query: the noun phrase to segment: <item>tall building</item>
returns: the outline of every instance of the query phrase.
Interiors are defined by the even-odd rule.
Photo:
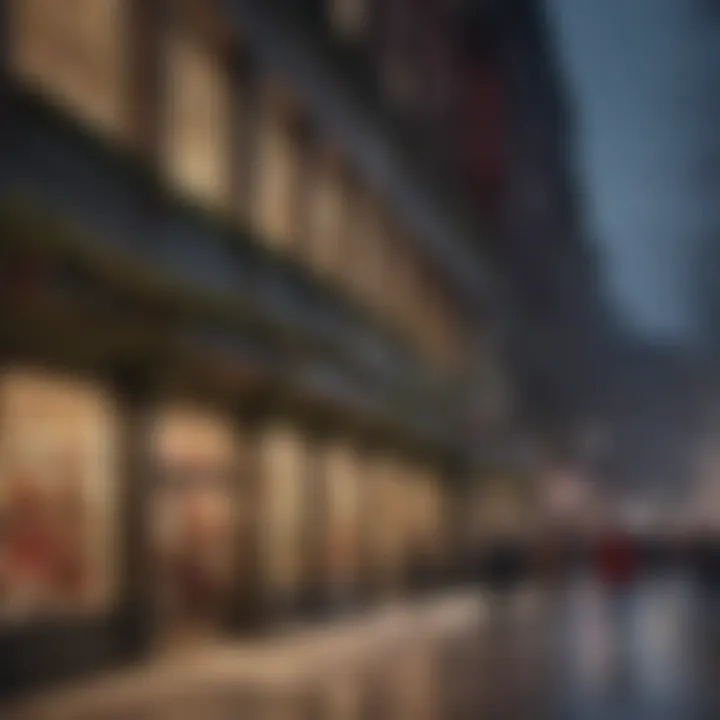
[[[502,393],[488,393],[504,383],[498,369],[478,375],[478,362],[492,357],[493,274],[483,263],[472,228],[434,173],[441,153],[417,151],[423,127],[448,113],[440,79],[429,111],[405,136],[403,71],[369,74],[353,47],[366,27],[370,4],[226,0],[5,0],[0,4],[1,58],[0,269],[0,647],[3,693],[153,652],[188,634],[210,636],[309,611],[328,610],[449,580],[457,554],[455,528],[458,489],[471,470],[468,459],[479,438],[467,426],[479,414],[484,428],[508,412]],[[48,647],[64,648],[55,660],[42,655]],[[399,99],[397,110],[378,89]]]
[[[572,104],[542,3],[535,0],[516,0],[494,4],[496,17],[504,29],[503,59],[508,119],[508,158],[506,174],[502,257],[508,271],[518,313],[515,357],[520,359],[517,377],[524,381],[528,412],[540,426],[557,427],[561,435],[592,417],[596,400],[594,394],[608,361],[607,351],[613,336],[612,324],[598,288],[600,270],[583,212],[582,199],[576,176],[575,136]]]

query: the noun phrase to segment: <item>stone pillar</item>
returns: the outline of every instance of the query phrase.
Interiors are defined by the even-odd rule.
[[[132,658],[138,658],[148,653],[152,643],[154,612],[151,555],[149,532],[148,504],[153,476],[151,460],[149,424],[155,398],[151,375],[141,368],[121,368],[115,373],[114,382],[119,400],[119,455],[118,492],[120,540],[118,561],[120,565],[120,618],[119,639],[122,651]]]
[[[235,585],[230,620],[230,628],[233,633],[251,635],[262,631],[268,619],[264,611],[262,585],[260,524],[263,516],[262,508],[263,498],[259,450],[259,444],[262,422],[258,415],[243,409],[238,415],[238,429],[243,449],[239,462],[236,497],[240,507],[238,527],[236,537],[237,544]]]

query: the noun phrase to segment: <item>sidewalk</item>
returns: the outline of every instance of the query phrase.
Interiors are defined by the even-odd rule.
[[[158,714],[147,710],[163,706],[167,702],[184,707],[183,717],[192,717],[191,705],[198,696],[215,699],[230,690],[234,698],[283,698],[304,695],[323,684],[369,670],[380,660],[385,660],[396,653],[413,652],[420,646],[464,633],[481,622],[483,604],[477,593],[466,591],[428,600],[392,604],[339,621],[288,630],[281,636],[255,641],[237,641],[200,649],[190,655],[159,659],[70,688],[49,693],[13,706],[0,714],[7,720],[88,720],[152,717],[179,717],[176,712]],[[235,713],[226,717],[246,717],[245,712]],[[213,713],[202,713],[202,720],[209,720]]]

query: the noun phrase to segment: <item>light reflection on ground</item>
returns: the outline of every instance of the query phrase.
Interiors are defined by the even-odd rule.
[[[197,672],[195,685],[187,679],[175,687],[166,682],[164,693],[131,700],[132,684],[112,708],[109,702],[80,713],[61,715],[73,720],[197,719],[321,720],[458,720],[484,718],[503,720],[646,720],[685,720],[716,717],[720,656],[709,619],[717,615],[714,601],[682,576],[646,579],[628,592],[611,594],[589,577],[580,577],[552,596],[533,589],[504,596],[482,595],[480,622],[466,612],[462,620],[450,610],[444,613],[394,610],[393,633],[385,633],[388,618],[360,619],[351,629],[322,634],[329,661],[315,674],[308,667],[326,650],[305,651],[313,645],[311,630],[284,655],[285,683],[273,685],[265,676],[219,671],[231,658],[204,663],[205,673]],[[57,704],[52,714],[17,717],[62,720]]]

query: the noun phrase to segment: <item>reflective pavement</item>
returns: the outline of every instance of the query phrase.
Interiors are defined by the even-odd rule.
[[[278,720],[370,720],[460,720],[482,718],[505,720],[595,720],[685,720],[720,717],[720,658],[717,601],[682,574],[647,579],[625,593],[610,594],[590,578],[580,577],[551,594],[531,588],[500,597],[481,592],[472,597],[473,612],[468,614],[468,598],[464,598],[463,610],[396,610],[357,620],[350,627],[310,630],[274,650],[214,651],[199,655],[184,670],[179,666],[152,667],[143,673],[144,692],[139,677],[130,678],[119,692],[99,691],[93,703],[47,703],[8,717],[128,720],[228,720],[238,718]],[[274,672],[261,672],[261,651]]]

